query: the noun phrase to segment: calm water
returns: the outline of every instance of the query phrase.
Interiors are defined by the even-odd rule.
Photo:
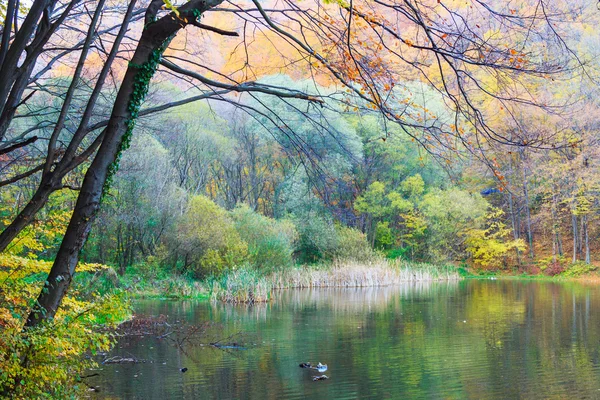
[[[103,365],[99,377],[87,379],[90,384],[100,385],[101,393],[89,395],[94,398],[163,399],[290,399],[310,397],[314,399],[425,398],[437,399],[600,398],[600,287],[566,283],[467,280],[453,283],[420,283],[390,288],[283,291],[271,305],[237,306],[193,302],[147,301],[137,303],[137,313],[151,315],[166,314],[171,321],[180,320],[198,324],[208,321],[217,323],[201,341],[207,343],[239,331],[246,333],[242,341],[248,349],[217,349],[207,346],[174,346],[173,341],[152,336],[122,340],[111,355],[144,359],[147,363],[131,365]],[[327,381],[312,382],[315,372],[299,368],[299,362],[326,363],[329,367]],[[189,368],[185,374],[178,370],[183,367]]]

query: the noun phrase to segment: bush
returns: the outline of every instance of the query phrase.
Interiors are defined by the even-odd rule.
[[[548,267],[544,269],[543,273],[549,276],[555,276],[560,274],[564,272],[564,269],[562,265],[558,262],[552,262]]]
[[[255,212],[245,205],[237,206],[230,214],[235,224],[236,229],[241,238],[248,244],[248,258],[251,265],[262,270],[271,270],[277,268],[290,266],[293,262],[292,256],[294,249],[294,245],[298,236],[294,224],[288,220],[275,220],[262,215]]]
[[[295,220],[299,236],[296,249],[296,255],[299,262],[304,263],[314,263],[320,261],[331,261],[335,259],[344,260],[352,260],[360,262],[365,262],[371,260],[375,254],[369,244],[365,234],[356,229],[339,224],[334,223],[312,213],[309,217],[299,218],[298,216]]]
[[[298,239],[295,254],[299,262],[304,263],[313,263],[322,260],[331,260],[338,245],[336,230],[334,223],[314,213],[309,213],[305,215],[298,216],[294,219],[298,232]]]
[[[336,225],[335,229],[337,245],[332,252],[332,257],[338,260],[353,260],[359,262],[366,262],[371,260],[375,257],[375,252],[371,248],[368,242],[365,234],[358,230],[341,225]]]
[[[220,207],[205,196],[194,196],[190,201],[186,212],[181,218],[177,237],[178,247],[184,256],[184,268],[190,268],[197,278],[220,273],[225,270],[242,263],[246,258],[248,251],[248,245],[241,238],[226,210]]]
[[[566,266],[568,262],[565,256],[550,256],[541,258],[535,262],[542,272],[546,272],[548,268],[552,267],[554,272],[555,270],[554,275],[563,271],[565,266]]]
[[[385,252],[386,258],[393,260],[398,259],[409,259],[410,257],[411,248],[409,247],[398,247],[389,250]]]
[[[562,272],[562,276],[567,277],[579,277],[590,273],[597,270],[599,268],[593,265],[589,264],[582,261],[577,261],[577,262],[570,264],[564,272]]]

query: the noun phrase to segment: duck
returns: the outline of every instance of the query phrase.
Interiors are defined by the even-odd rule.
[[[300,363],[299,366],[301,368],[312,368],[311,364],[309,363]]]
[[[313,367],[313,369],[315,369],[319,372],[323,372],[327,371],[328,367],[327,364],[322,364],[319,362],[316,367]]]
[[[317,381],[329,379],[327,375],[320,375],[322,376],[317,376],[313,377],[313,381]]]

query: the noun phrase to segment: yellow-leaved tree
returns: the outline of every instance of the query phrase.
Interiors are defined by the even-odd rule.
[[[465,237],[466,250],[471,256],[473,263],[486,269],[498,269],[507,265],[509,253],[512,251],[524,251],[526,248],[525,242],[521,239],[511,239],[511,230],[507,228],[502,219],[504,213],[500,208],[490,207],[486,215],[486,222],[483,228],[468,229],[463,234]]]
[[[53,318],[34,328],[24,331],[23,327],[29,314],[34,307],[38,293],[44,289],[45,279],[53,262],[40,259],[36,256],[51,248],[63,235],[71,213],[62,209],[55,210],[49,209],[43,221],[37,222],[22,231],[7,250],[0,255],[0,397],[10,394],[11,398],[70,398],[86,388],[80,377],[81,372],[95,365],[93,358],[81,356],[106,351],[111,347],[113,340],[107,329],[100,329],[100,325],[110,328],[128,317],[130,311],[123,293],[117,290],[110,290],[101,295],[94,290],[90,283],[107,274],[115,274],[107,265],[80,263],[78,267],[78,276],[64,300],[61,307]],[[0,208],[0,213],[8,210]]]

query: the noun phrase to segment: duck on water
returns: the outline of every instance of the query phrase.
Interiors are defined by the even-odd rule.
[[[300,368],[305,368],[317,370],[319,372],[324,372],[328,370],[327,364],[322,364],[319,362],[316,366],[312,366],[311,363],[303,363],[299,364]]]

